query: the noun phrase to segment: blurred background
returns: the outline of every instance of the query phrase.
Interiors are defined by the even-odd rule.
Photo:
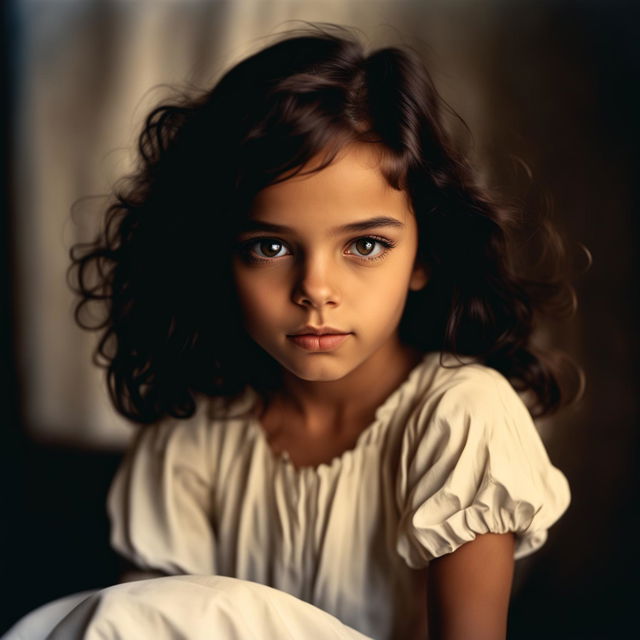
[[[580,310],[572,320],[545,327],[549,341],[563,348],[583,365],[587,379],[586,396],[577,406],[539,425],[551,459],[569,477],[573,503],[539,552],[517,563],[508,638],[635,638],[630,608],[638,571],[633,535],[640,529],[637,510],[638,334],[638,198],[635,181],[639,167],[640,61],[637,3],[629,1],[505,0],[340,1],[336,0],[6,0],[3,6],[3,167],[0,293],[2,400],[2,577],[0,633],[28,610],[59,596],[116,582],[119,566],[109,547],[104,501],[108,486],[132,430],[109,406],[101,372],[90,364],[95,336],[79,331],[72,319],[73,299],[64,281],[71,243],[90,238],[113,183],[131,168],[134,141],[147,111],[167,94],[169,86],[208,88],[226,67],[264,45],[264,37],[295,25],[290,20],[334,22],[359,28],[373,46],[406,42],[424,54],[442,96],[464,119],[472,132],[469,148],[482,180],[530,211],[546,210],[564,235],[575,268]],[[586,273],[582,244],[593,254],[593,267]]]

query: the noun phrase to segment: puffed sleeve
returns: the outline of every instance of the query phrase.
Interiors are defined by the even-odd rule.
[[[515,559],[526,556],[543,545],[547,537],[547,530],[566,510],[570,501],[570,490],[565,476],[552,465],[529,412],[509,382],[496,370],[473,364],[458,384],[451,385],[435,398],[419,407],[407,427],[401,449],[401,460],[396,487],[396,497],[400,511],[397,550],[411,568],[423,568],[433,559],[452,552],[481,534],[514,532],[516,536]]]
[[[116,551],[142,569],[158,570],[170,574],[215,574],[215,540],[211,517],[211,472],[207,468],[207,432],[195,421],[185,421],[172,421],[144,427],[138,435],[115,476],[108,495],[107,507],[111,523],[111,544]]]

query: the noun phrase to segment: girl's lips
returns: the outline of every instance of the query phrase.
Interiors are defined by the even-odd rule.
[[[344,334],[327,334],[319,335],[313,334],[291,335],[287,337],[298,346],[308,351],[329,351],[335,349],[347,339],[351,334],[348,333]]]

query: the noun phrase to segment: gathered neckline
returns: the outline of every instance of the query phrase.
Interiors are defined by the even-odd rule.
[[[423,356],[409,372],[405,378],[387,397],[376,409],[373,419],[359,434],[354,445],[333,457],[330,461],[307,465],[295,465],[286,450],[281,453],[275,453],[267,440],[266,435],[256,411],[260,398],[258,393],[252,388],[248,387],[251,396],[249,424],[252,430],[257,432],[257,436],[267,451],[274,464],[284,466],[298,474],[319,474],[340,469],[359,451],[378,434],[381,425],[386,422],[382,419],[396,407],[405,390],[423,368],[428,358],[438,356],[438,352],[427,352]]]

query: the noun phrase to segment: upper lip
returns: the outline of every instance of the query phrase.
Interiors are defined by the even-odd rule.
[[[308,325],[301,329],[293,332],[289,335],[307,335],[311,334],[315,335],[338,334],[342,334],[349,333],[336,328],[324,326],[325,327],[315,327]]]

